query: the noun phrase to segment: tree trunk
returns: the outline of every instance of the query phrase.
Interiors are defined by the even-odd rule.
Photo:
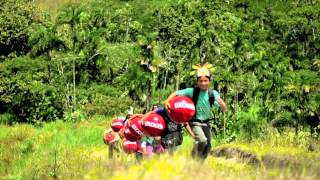
[[[48,83],[51,84],[51,54],[49,50],[47,53],[47,61],[48,65],[47,63],[48,73]]]
[[[237,103],[238,97],[238,93],[237,89],[236,82],[234,82],[234,92],[235,90],[234,99],[234,109],[236,114],[237,114],[238,106],[238,101]]]
[[[76,106],[76,89],[75,85],[76,87],[75,78],[75,63],[76,57],[74,57],[73,60],[73,107],[74,105],[73,109],[74,113],[77,109]],[[76,37],[75,26],[76,22],[72,21],[71,26],[72,31],[73,49],[73,50],[76,55]]]
[[[226,138],[226,116],[227,115],[223,114],[223,126],[224,138],[224,142]]]
[[[297,119],[294,126],[295,130],[295,144],[298,144],[298,130],[299,126],[297,125],[299,125],[299,121]],[[299,118],[299,117],[298,116],[298,118]]]
[[[313,134],[314,136],[314,130],[312,126],[310,124],[310,132],[311,134],[310,139],[310,143],[308,149],[310,151],[315,151],[316,147],[315,149],[314,139]]]
[[[73,108],[75,112],[77,110],[76,105],[76,89],[75,85],[76,87],[75,78],[75,58],[73,58],[73,105],[74,107]]]
[[[175,86],[176,91],[179,90],[179,82],[180,84],[179,79],[180,79],[179,74],[176,76],[176,88]]]
[[[164,80],[163,87],[164,90],[166,87],[167,81],[168,69],[166,69]]]

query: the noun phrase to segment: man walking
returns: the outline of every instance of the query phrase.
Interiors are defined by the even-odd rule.
[[[190,97],[193,101],[196,107],[196,112],[194,118],[189,122],[194,135],[194,141],[195,139],[194,146],[192,152],[192,157],[196,158],[205,159],[208,155],[211,149],[211,127],[210,123],[214,116],[213,117],[212,107],[220,108],[221,111],[224,112],[226,111],[226,106],[224,102],[220,97],[218,92],[209,90],[210,81],[211,81],[210,73],[208,68],[213,65],[207,64],[203,65],[199,65],[196,72],[197,78],[197,84],[195,88],[188,88],[176,91],[171,94],[165,102],[165,108],[170,110],[170,101],[172,97],[179,96],[186,96]]]

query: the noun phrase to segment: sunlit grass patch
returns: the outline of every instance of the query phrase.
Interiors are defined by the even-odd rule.
[[[34,0],[34,3],[41,9],[45,11],[51,12],[49,13],[54,16],[57,14],[57,10],[63,6],[64,5],[71,2],[77,2],[74,0]]]
[[[259,157],[269,154],[286,155],[290,155],[294,156],[296,155],[300,155],[308,157],[320,156],[320,151],[316,151],[312,152],[308,150],[308,147],[298,148],[300,147],[295,147],[293,143],[293,145],[283,144],[280,143],[276,145],[269,142],[258,140],[257,140],[250,142],[240,141],[234,142],[227,144],[220,145],[217,147],[237,147],[242,149],[248,151],[256,153]]]
[[[265,159],[266,163],[270,161],[270,165],[266,164],[251,164],[240,160],[239,157],[219,157],[209,156],[205,161],[195,160],[191,158],[191,151],[193,147],[193,140],[188,136],[184,136],[183,143],[173,155],[166,154],[156,155],[150,158],[146,158],[139,163],[135,159],[134,153],[129,155],[122,152],[119,156],[109,160],[107,147],[102,141],[102,134],[107,125],[110,121],[112,117],[97,117],[82,122],[74,123],[59,121],[43,124],[43,127],[35,127],[31,125],[0,126],[0,149],[0,159],[1,163],[0,168],[0,177],[4,179],[47,179],[51,178],[70,179],[150,179],[154,180],[159,179],[234,179],[286,179],[290,178],[305,179],[317,179],[319,175],[316,168],[319,168],[319,151],[313,152],[309,152],[306,148],[302,148],[303,141],[297,147],[294,141],[288,139],[293,137],[277,137],[277,135],[270,135],[270,139],[258,139],[250,142],[246,141],[238,141],[231,143],[218,145],[212,148],[215,150],[223,147],[232,148],[239,148],[245,151],[257,154],[259,159],[268,158],[271,160]],[[300,162],[306,165],[305,167],[300,167]]]
[[[244,140],[239,140],[231,143],[219,145],[216,149],[217,154],[221,150],[232,152],[239,152],[237,156],[234,155],[238,153],[234,153],[230,156],[234,156],[242,160],[246,157],[240,157],[244,154],[243,152],[249,153],[251,156],[249,157],[256,157],[258,162],[257,164],[260,166],[257,176],[265,178],[270,176],[285,177],[306,178],[317,179],[320,175],[320,154],[319,143],[314,145],[319,149],[315,151],[309,151],[308,149],[310,134],[303,132],[299,132],[298,136],[295,136],[294,132],[287,131],[289,132],[284,132],[281,136],[277,133],[270,134],[264,138],[254,140],[249,142]]]
[[[194,160],[189,156],[185,156],[177,153],[173,157],[167,154],[159,156],[161,157],[156,156],[150,159],[147,159],[141,162],[141,164],[136,164],[129,166],[127,170],[116,171],[111,179],[177,179],[240,179],[244,176],[248,177],[255,176],[253,168],[245,164],[242,164],[235,161],[231,162],[222,158],[218,158],[210,157],[205,161]]]
[[[5,130],[1,131],[0,142],[0,159],[1,163],[0,168],[0,177],[6,178],[11,177],[23,177],[27,179],[38,178],[45,178],[60,175],[62,174],[64,165],[68,167],[69,171],[65,174],[71,174],[70,177],[74,177],[77,175],[71,175],[78,171],[71,172],[74,168],[78,167],[78,169],[84,165],[83,161],[94,161],[90,158],[85,157],[91,157],[91,151],[95,148],[105,148],[105,146],[102,142],[102,133],[104,128],[93,124],[81,123],[76,124],[59,121],[53,122],[44,124],[43,127],[35,127],[31,125],[20,124],[13,126],[1,126],[0,128]],[[83,175],[86,171],[81,171],[79,177]],[[79,162],[72,165],[69,164],[73,162]]]

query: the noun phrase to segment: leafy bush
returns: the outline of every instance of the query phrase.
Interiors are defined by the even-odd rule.
[[[5,114],[0,114],[0,124],[4,124],[9,125],[7,124],[12,124],[17,120],[15,116],[9,113],[3,113]]]
[[[41,22],[41,17],[40,13],[36,9],[36,7],[32,4],[30,0],[7,0],[1,1],[0,22],[0,50],[1,48],[0,55],[0,59],[7,57],[16,57],[17,55],[26,54],[29,49],[27,42],[29,34],[29,27],[32,23],[36,23]]]
[[[80,94],[80,100],[82,105],[81,107],[84,112],[88,115],[90,116],[95,115],[110,115],[112,116],[121,114],[125,114],[129,107],[133,106],[137,114],[140,110],[136,104],[120,89],[112,87],[108,85],[91,85],[89,88],[81,90],[82,94],[81,96]]]
[[[1,109],[14,115],[19,122],[25,122],[50,121],[62,117],[63,113],[63,93],[61,89],[52,84],[43,83],[46,81],[46,76],[43,72],[45,65],[43,59],[36,59],[34,60],[27,57],[21,57],[3,62],[0,67],[1,71],[0,76],[0,84],[2,88],[0,90]],[[10,76],[11,74],[15,74],[15,76]]]
[[[259,115],[260,107],[259,107],[255,105],[251,107],[246,111],[243,111],[239,112],[237,116],[238,118],[237,124],[239,129],[240,129],[240,134],[243,136],[241,137],[247,138],[250,140],[263,134],[264,131],[267,126],[266,119],[260,116]]]
[[[0,22],[1,33],[0,38],[1,57],[0,70],[0,114],[8,113],[14,115],[19,122],[48,121],[65,115],[65,119],[72,121],[74,117],[82,119],[94,113],[111,115],[124,111],[125,107],[133,104],[148,108],[156,104],[161,104],[166,97],[181,84],[191,85],[195,82],[189,75],[193,64],[211,62],[216,70],[213,75],[213,84],[228,105],[229,112],[218,119],[215,128],[218,133],[224,132],[224,138],[234,139],[237,117],[241,109],[246,109],[253,104],[259,104],[262,117],[275,124],[306,126],[305,118],[319,109],[319,50],[319,13],[320,5],[312,1],[280,1],[276,2],[232,1],[170,1],[164,0],[160,2],[155,0],[110,1],[98,0],[71,2],[59,9],[54,19],[46,18],[37,10],[29,0],[8,0],[1,3]],[[89,89],[96,83],[106,83],[114,89],[101,85],[98,89]],[[56,9],[51,3],[32,1],[52,9]],[[62,4],[60,0],[55,4]]]

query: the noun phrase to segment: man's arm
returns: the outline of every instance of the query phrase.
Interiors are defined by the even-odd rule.
[[[176,96],[176,92],[173,92],[165,101],[165,108],[169,113],[171,108],[170,103],[171,99]]]
[[[189,124],[190,123],[185,123],[184,126],[187,130],[187,131],[192,138],[193,138],[194,140],[195,136]]]
[[[213,94],[215,98],[215,100],[218,104],[222,112],[226,112],[227,110],[226,104],[225,103],[220,97],[219,93],[218,92],[214,90],[213,93]]]
[[[226,112],[227,110],[226,104],[225,103],[221,98],[217,98],[216,100],[218,103],[220,107],[222,112]]]

